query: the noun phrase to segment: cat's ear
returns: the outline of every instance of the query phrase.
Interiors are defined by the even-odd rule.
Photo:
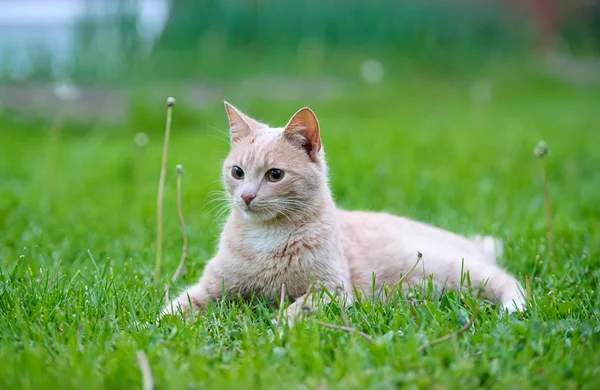
[[[286,126],[283,133],[285,138],[289,141],[305,150],[313,162],[316,161],[318,153],[321,148],[321,143],[319,131],[319,123],[314,113],[309,108],[305,107],[295,113]]]
[[[227,113],[230,127],[230,136],[232,144],[236,142],[245,137],[251,136],[254,128],[257,126],[257,122],[243,113],[232,105],[226,101],[224,101],[224,105]]]

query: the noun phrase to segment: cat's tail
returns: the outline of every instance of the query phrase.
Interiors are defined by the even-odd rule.
[[[498,259],[502,258],[503,254],[503,243],[501,239],[495,237],[489,236],[478,235],[470,237],[469,236],[469,240],[474,243],[476,247],[484,253],[484,259],[490,263],[496,264]]]

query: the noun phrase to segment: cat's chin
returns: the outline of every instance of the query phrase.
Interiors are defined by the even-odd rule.
[[[267,223],[275,219],[276,219],[276,215],[271,212],[254,208],[239,207],[238,211],[244,220],[254,223]]]

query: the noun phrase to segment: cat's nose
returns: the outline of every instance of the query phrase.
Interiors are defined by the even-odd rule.
[[[246,205],[249,205],[254,198],[256,198],[256,194],[252,193],[245,193],[241,194],[241,197],[244,201]]]

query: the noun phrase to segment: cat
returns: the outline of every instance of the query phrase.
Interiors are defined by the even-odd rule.
[[[406,274],[405,284],[417,285],[431,277],[436,284],[458,289],[463,275],[468,272],[472,283],[483,282],[485,297],[498,302],[509,312],[525,309],[525,302],[520,283],[495,263],[501,252],[501,241],[488,236],[464,237],[417,221],[381,212],[347,211],[336,208],[328,182],[328,173],[317,117],[308,107],[296,112],[284,128],[272,128],[249,117],[225,101],[230,128],[230,151],[223,164],[222,175],[227,197],[232,211],[224,225],[216,254],[207,264],[198,283],[189,288],[163,309],[162,314],[177,314],[203,307],[207,302],[224,297],[232,299],[254,297],[268,299],[277,298],[283,289],[291,303],[283,314],[291,321],[310,303],[317,285],[342,295],[348,306],[357,293],[378,294],[384,285],[393,286]],[[417,252],[422,252],[422,260],[419,266],[409,273],[417,260]]]

